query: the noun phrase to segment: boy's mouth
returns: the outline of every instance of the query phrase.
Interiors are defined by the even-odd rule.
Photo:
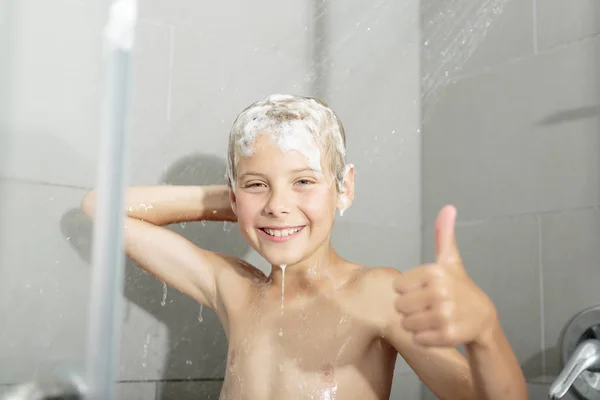
[[[297,226],[299,227],[285,228],[276,228],[272,227],[268,228],[267,227],[263,228],[259,228],[259,231],[264,235],[261,235],[270,239],[270,240],[279,242],[288,240],[296,236],[301,231],[304,229],[304,226]]]

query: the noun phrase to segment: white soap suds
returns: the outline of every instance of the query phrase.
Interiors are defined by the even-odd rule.
[[[342,183],[340,186],[340,202],[342,203],[340,208],[339,209],[339,215],[342,217],[346,209],[348,209],[350,201],[343,186],[346,180],[347,176],[349,172],[355,166],[352,164],[346,164],[344,168],[343,178],[342,179]]]
[[[248,157],[252,156],[256,140],[259,135],[270,135],[274,142],[282,152],[296,151],[306,157],[309,167],[318,172],[323,170],[321,165],[322,151],[335,146],[336,153],[341,157],[341,162],[345,164],[345,147],[339,123],[333,111],[313,99],[288,95],[276,94],[254,104],[240,114],[233,125],[230,138],[230,149],[227,178],[235,190],[234,171],[239,160],[239,156]],[[338,190],[344,180],[341,171],[332,171],[337,181]],[[331,142],[329,146],[324,145]]]

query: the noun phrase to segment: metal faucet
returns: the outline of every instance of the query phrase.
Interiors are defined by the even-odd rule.
[[[600,369],[600,340],[594,339],[590,339],[584,341],[579,344],[571,356],[563,369],[555,381],[550,387],[549,394],[549,399],[556,400],[564,397],[577,378],[588,369]]]

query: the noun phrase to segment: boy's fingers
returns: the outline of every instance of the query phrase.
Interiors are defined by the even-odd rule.
[[[439,314],[434,311],[430,310],[425,311],[416,313],[407,316],[402,320],[402,325],[406,330],[417,333],[432,330],[437,330],[442,326],[443,322],[442,318],[440,318]]]
[[[413,340],[418,344],[422,346],[437,346],[441,347],[456,346],[460,343],[460,340],[457,340],[456,335],[453,330],[443,329],[430,329],[425,331],[416,332],[413,336]]]
[[[422,265],[420,266],[405,272],[394,280],[394,288],[398,293],[402,294],[414,290],[421,288],[427,284],[434,274],[431,270],[432,264],[428,265]]]
[[[425,310],[430,307],[433,301],[431,292],[426,290],[414,290],[401,295],[397,297],[396,304],[396,310],[402,314],[406,315]]]

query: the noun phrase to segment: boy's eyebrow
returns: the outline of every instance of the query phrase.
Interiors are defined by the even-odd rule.
[[[305,168],[300,168],[289,171],[292,173],[297,173],[304,172],[308,171],[316,173],[320,172],[320,171],[310,167],[303,167]],[[266,175],[258,172],[248,171],[250,172],[246,172],[240,176],[240,180],[241,179],[247,176],[255,176],[266,177]]]
[[[308,171],[313,172],[320,172],[320,171],[310,167],[304,167],[306,168],[301,168],[295,169],[290,172],[295,173],[296,173]]]

